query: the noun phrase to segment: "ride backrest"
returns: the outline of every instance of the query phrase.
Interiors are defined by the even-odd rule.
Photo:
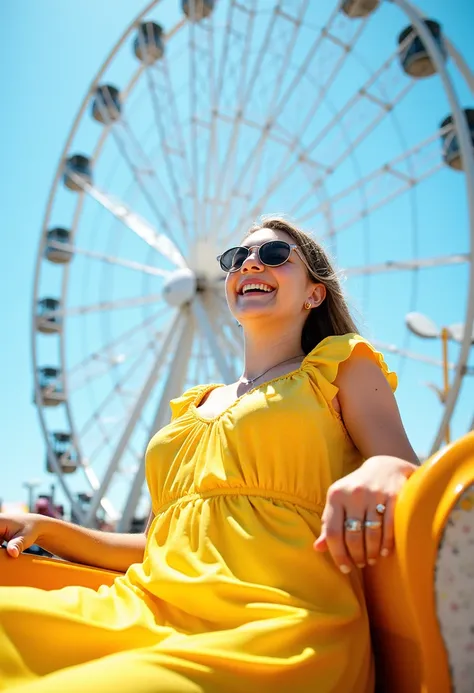
[[[474,689],[474,432],[446,448],[425,462],[407,483],[397,503],[395,522],[396,550],[392,556],[365,570],[365,585],[376,665],[377,691],[388,693],[472,693]]]

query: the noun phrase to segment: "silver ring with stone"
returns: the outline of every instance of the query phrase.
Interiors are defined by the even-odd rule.
[[[384,514],[386,510],[386,506],[382,503],[378,503],[375,508],[376,512],[380,515],[382,515]]]
[[[361,520],[352,518],[347,518],[344,522],[344,526],[347,532],[361,532],[363,524]]]
[[[364,522],[364,526],[369,529],[377,529],[381,527],[382,525],[382,521],[378,520],[367,520]]]

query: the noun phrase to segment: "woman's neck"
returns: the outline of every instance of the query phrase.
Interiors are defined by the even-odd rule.
[[[280,331],[275,335],[264,333],[261,330],[257,333],[244,332],[244,363],[243,376],[247,379],[251,380],[268,369],[284,362],[290,363],[293,358],[296,361],[304,356],[301,346],[301,336],[300,331],[291,330],[286,333]]]

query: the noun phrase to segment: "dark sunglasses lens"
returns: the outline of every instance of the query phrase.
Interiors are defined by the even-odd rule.
[[[260,249],[259,253],[261,261],[266,265],[271,266],[278,266],[285,263],[288,259],[291,251],[289,244],[283,241],[270,241],[270,242],[263,244]]]
[[[237,271],[242,265],[248,255],[247,249],[242,247],[235,247],[228,250],[221,256],[220,263],[222,269],[227,272]]]

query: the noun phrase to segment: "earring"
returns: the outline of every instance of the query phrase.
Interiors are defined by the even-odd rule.
[[[304,306],[305,309],[308,310],[312,309],[313,306],[312,305],[309,301],[305,301]]]

